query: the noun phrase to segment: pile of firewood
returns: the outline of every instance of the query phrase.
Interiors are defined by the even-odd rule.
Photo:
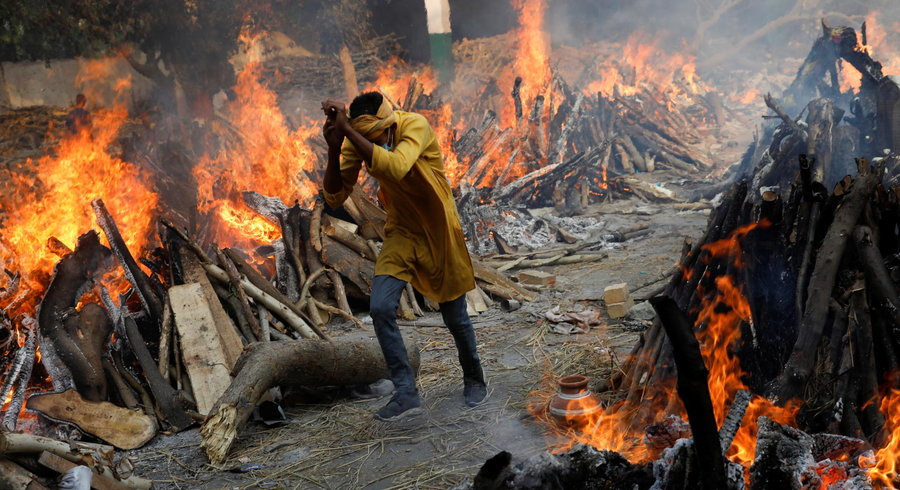
[[[589,95],[574,90],[560,77],[554,76],[548,88],[552,97],[558,97],[562,102],[547,101],[545,95],[537,95],[534,100],[523,101],[521,97],[522,78],[517,78],[512,94],[500,94],[496,81],[489,81],[475,100],[460,117],[464,121],[482,120],[479,124],[457,135],[452,143],[452,150],[465,172],[458,179],[476,188],[491,187],[491,197],[499,202],[537,207],[555,206],[569,210],[600,201],[608,195],[636,195],[647,200],[672,200],[674,196],[663,196],[627,177],[632,174],[664,168],[677,175],[690,176],[703,175],[713,167],[712,158],[697,147],[702,139],[697,129],[700,118],[707,123],[716,119],[714,108],[699,96],[694,105],[684,109],[684,104],[671,99],[670,94],[650,86],[635,95],[614,94],[611,98],[600,93]],[[399,105],[405,109],[422,113],[436,121],[443,101],[425,92],[420,82],[413,78]],[[502,128],[491,102],[498,100],[503,104],[512,104],[515,109],[515,127]],[[642,187],[636,193],[632,189],[636,185]]]
[[[897,86],[874,70],[863,70],[863,87],[858,99],[881,100],[875,113],[839,126],[843,113],[831,98],[810,101],[805,121],[794,121],[771,97],[766,100],[783,121],[763,151],[751,180],[735,184],[711,216],[707,233],[681,260],[681,271],[665,293],[672,299],[661,319],[644,335],[613,384],[631,401],[653,406],[653,399],[664,395],[653,388],[673,378],[675,364],[684,377],[706,378],[706,370],[698,352],[691,363],[682,357],[697,347],[691,331],[706,329],[698,312],[716,293],[719,278],[732,277],[748,300],[753,319],[740,325],[742,342],[735,348],[753,391],[780,405],[800,405],[797,421],[807,432],[841,434],[853,438],[843,454],[853,457],[882,446],[889,430],[877,402],[887,388],[897,388],[900,312],[900,236],[897,225],[900,218],[900,160],[895,153],[899,144],[890,130],[896,109],[883,101],[896,96]],[[770,483],[800,470],[797,461],[772,456],[787,443],[808,437],[770,423],[766,437],[758,435],[757,462],[763,464],[750,479]],[[694,425],[695,420],[709,420],[711,405],[704,409],[696,400],[710,399],[704,382],[686,386],[678,375],[679,392],[690,417],[698,456],[709,462],[719,452],[714,419],[705,429]],[[856,158],[857,175],[842,177],[850,152],[886,148],[892,154],[872,160]],[[851,463],[832,463],[848,475],[855,475],[857,458],[850,457]],[[741,243],[724,254],[715,245],[726,238]],[[640,409],[635,417],[646,422],[659,414]],[[701,449],[702,439],[716,439],[715,449]],[[855,61],[862,63],[860,51],[853,51]],[[818,47],[812,53],[834,53]],[[740,225],[758,223],[752,231]],[[880,131],[862,131],[875,124]],[[878,65],[869,58],[864,63],[873,67]],[[831,192],[823,184],[834,181]]]
[[[464,172],[457,179],[476,188],[492,188],[491,197],[505,204],[522,204],[532,207],[556,206],[571,209],[601,200],[607,195],[632,195],[629,182],[617,177],[664,168],[677,175],[693,176],[706,174],[713,166],[712,158],[698,147],[702,139],[697,126],[715,123],[721,116],[722,108],[697,95],[689,106],[671,94],[647,83],[635,94],[586,94],[569,86],[560,76],[554,75],[543,92],[549,96],[538,95],[532,100],[522,100],[522,79],[517,77],[511,94],[501,94],[495,79],[488,80],[477,97],[454,117],[460,120],[481,122],[454,136],[451,148]],[[425,92],[422,84],[413,77],[406,91],[397,101],[403,109],[423,113],[434,122],[438,120],[444,100]],[[515,127],[501,127],[496,111],[503,106],[513,106],[515,114]],[[642,198],[655,201],[660,198],[651,193],[637,193]]]
[[[578,481],[572,488],[587,488],[630,476],[638,488],[743,488],[747,480],[753,488],[786,488],[802,480],[806,486],[840,485],[844,488],[871,488],[868,471],[877,464],[875,453],[898,428],[883,416],[879,401],[900,387],[900,336],[900,160],[896,135],[897,85],[879,72],[879,66],[860,49],[826,49],[825,43],[847,43],[849,28],[838,28],[842,38],[827,29],[798,74],[798,80],[810,75],[810,65],[823,71],[847,53],[862,73],[863,85],[856,102],[874,111],[841,124],[844,112],[836,107],[848,98],[818,98],[809,103],[805,120],[794,120],[770,97],[767,102],[782,122],[766,142],[757,146],[752,171],[729,189],[711,215],[705,235],[694,244],[686,243],[678,269],[663,296],[650,299],[659,316],[608,383],[623,400],[607,409],[608,416],[621,416],[631,428],[646,427],[644,438],[633,443],[647,449],[653,461],[633,465],[613,453],[580,447],[561,455],[546,455],[512,466],[504,453],[488,461],[475,478],[476,488],[518,488],[523,482]],[[744,388],[728,394],[730,399],[715,399],[707,378],[731,355],[739,359]],[[754,426],[755,457],[748,471],[726,458],[739,430]],[[758,416],[748,409],[752,400],[771,407],[768,416]],[[723,315],[730,315],[725,328],[740,330],[711,333]],[[774,420],[794,412],[797,429]],[[872,160],[850,156],[860,151],[882,155]],[[746,301],[746,307],[729,292],[732,283]],[[857,169],[853,177],[845,173],[854,160]],[[667,414],[686,414],[690,426],[678,417]],[[895,488],[899,481],[879,483]],[[671,396],[674,383],[679,396]]]
[[[341,210],[327,212],[320,198],[312,209],[290,206],[250,191],[243,193],[244,204],[281,227],[282,238],[256,249],[256,259],[241,251],[196,243],[181,227],[160,218],[158,229],[160,247],[137,260],[126,246],[111,212],[99,199],[92,206],[109,247],[101,245],[99,233],[92,231],[82,235],[73,251],[58,243],[60,258],[34,318],[26,314],[13,321],[5,312],[16,310],[30,291],[20,291],[19,277],[11,273],[7,288],[0,290],[4,331],[10,333],[2,347],[9,352],[1,394],[10,401],[3,416],[4,431],[14,432],[23,407],[63,427],[71,427],[120,449],[140,447],[162,430],[179,431],[204,420],[204,445],[213,463],[222,463],[234,438],[255,407],[274,387],[366,384],[388,376],[377,342],[331,340],[326,325],[336,318],[369,330],[353,311],[367,311],[375,260],[384,236],[385,212],[357,189]],[[494,299],[531,301],[536,295],[473,257],[478,287],[467,294],[471,315],[487,310]],[[420,299],[410,286],[403,294],[399,314],[407,321],[422,316],[425,310],[438,311],[438,305]],[[117,267],[128,283],[116,302],[105,277]],[[34,366],[41,366],[52,382],[52,393],[30,386]],[[13,341],[19,334],[26,340],[20,348]],[[0,444],[0,457],[13,457],[8,453]],[[17,324],[22,333],[12,335]],[[43,357],[36,361],[38,347]]]

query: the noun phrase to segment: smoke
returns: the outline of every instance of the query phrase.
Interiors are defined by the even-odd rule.
[[[636,31],[661,42],[673,52],[686,52],[696,56],[701,75],[708,79],[726,79],[736,70],[766,70],[772,73],[794,73],[814,40],[821,34],[820,19],[824,19],[829,25],[845,25],[859,30],[867,15],[876,11],[879,24],[890,27],[900,21],[900,12],[892,0],[851,1],[839,0],[685,0],[674,2],[667,0],[640,0],[629,2],[610,0],[570,0],[550,3],[545,24],[554,45],[583,46],[598,42],[623,43]],[[898,45],[900,33],[890,28],[887,44]],[[592,53],[584,52],[585,60],[590,59]]]

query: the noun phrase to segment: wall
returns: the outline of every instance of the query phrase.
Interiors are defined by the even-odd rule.
[[[0,63],[0,106],[5,102],[13,108],[41,105],[68,107],[78,93],[86,93],[89,107],[110,106],[119,100],[131,106],[134,101],[147,97],[151,93],[152,84],[148,79],[136,73],[124,59],[119,57],[89,60],[83,59],[52,60],[48,63],[42,62],[8,62]],[[121,80],[131,79],[130,87],[119,85]]]

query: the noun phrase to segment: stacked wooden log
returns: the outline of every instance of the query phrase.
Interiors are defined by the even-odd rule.
[[[464,113],[454,115],[459,121],[481,121],[467,130],[456,133],[450,148],[463,171],[456,179],[478,188],[493,188],[492,197],[500,202],[538,207],[557,205],[562,208],[573,208],[602,200],[608,195],[636,195],[647,200],[670,200],[673,196],[661,197],[652,192],[633,192],[634,182],[627,181],[627,176],[660,168],[680,176],[692,177],[704,175],[713,168],[712,157],[699,148],[702,138],[697,129],[702,120],[714,120],[714,112],[704,98],[698,96],[692,107],[673,100],[671,94],[648,85],[637,94],[587,94],[574,90],[557,75],[545,89],[548,96],[538,95],[531,101],[521,101],[521,79],[517,79],[512,94],[500,94],[496,81],[488,81],[474,104],[466,104]],[[424,92],[422,85],[413,78],[405,94],[399,98],[404,109],[423,113],[435,123],[439,123],[443,101]],[[515,127],[502,127],[491,100],[515,106],[516,122]]]
[[[252,192],[243,193],[244,203],[281,228],[282,237],[272,244],[259,247],[253,260],[242,251],[197,243],[177,225],[160,218],[158,229],[160,247],[137,260],[124,243],[112,213],[100,199],[91,203],[108,246],[101,244],[99,232],[84,233],[73,251],[60,247],[61,255],[35,317],[26,315],[14,320],[6,313],[17,309],[18,276],[6,270],[9,280],[0,292],[4,330],[3,349],[9,353],[2,389],[3,398],[10,400],[3,415],[4,430],[12,433],[30,392],[33,366],[41,366],[52,381],[53,393],[32,393],[26,407],[49,421],[69,426],[124,450],[141,446],[162,430],[179,431],[207,419],[203,442],[213,462],[222,463],[237,432],[269,389],[285,384],[324,385],[369,383],[387,375],[377,343],[331,340],[325,325],[335,318],[368,329],[353,311],[367,311],[375,260],[384,235],[385,212],[357,189],[340,210],[327,211],[321,199],[309,210]],[[495,299],[531,301],[536,295],[474,258],[478,288],[468,293],[471,316],[486,310]],[[410,286],[403,294],[399,315],[410,321],[439,306],[419,298]],[[118,269],[126,285],[115,300],[105,276]],[[13,323],[20,326],[23,346],[14,346]],[[39,365],[34,361],[38,346],[43,357]],[[262,350],[252,346],[267,343]]]
[[[900,212],[900,190],[895,173],[900,159],[895,154],[872,161],[858,157],[856,177],[837,177],[846,167],[845,154],[862,145],[856,140],[838,136],[848,132],[830,99],[813,100],[803,125],[788,117],[770,97],[767,101],[783,121],[760,160],[750,185],[745,180],[734,186],[711,216],[707,233],[681,260],[681,269],[667,291],[699,332],[707,328],[697,314],[710,301],[714,301],[719,279],[732,278],[747,299],[752,316],[740,324],[742,343],[735,347],[752,391],[782,405],[801,406],[797,421],[805,431],[839,433],[860,440],[858,452],[880,446],[886,436],[883,417],[874,400],[880,400],[885,386],[897,387],[897,351],[900,341],[893,333],[898,325],[898,278],[895,257],[900,251],[897,217]],[[652,388],[675,376],[673,358],[679,349],[658,323],[645,334],[614,384],[627,393],[626,400],[650,400],[668,396]],[[730,240],[741,244],[724,252],[718,245]],[[893,148],[893,141],[881,139],[871,146]],[[774,446],[761,446],[756,455],[762,457]],[[829,177],[834,184],[830,192],[822,182]],[[789,175],[796,175],[789,187],[783,184]],[[638,411],[638,417],[652,415],[646,411]],[[745,223],[757,223],[752,231]],[[670,402],[669,411],[678,406]]]

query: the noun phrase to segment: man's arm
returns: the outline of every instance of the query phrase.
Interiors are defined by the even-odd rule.
[[[343,140],[343,135],[341,135],[333,120],[328,119],[323,128],[323,133],[328,144],[328,157],[327,164],[323,181],[323,187],[325,191],[330,193],[335,194],[341,191],[343,187],[340,165],[341,147]]]

